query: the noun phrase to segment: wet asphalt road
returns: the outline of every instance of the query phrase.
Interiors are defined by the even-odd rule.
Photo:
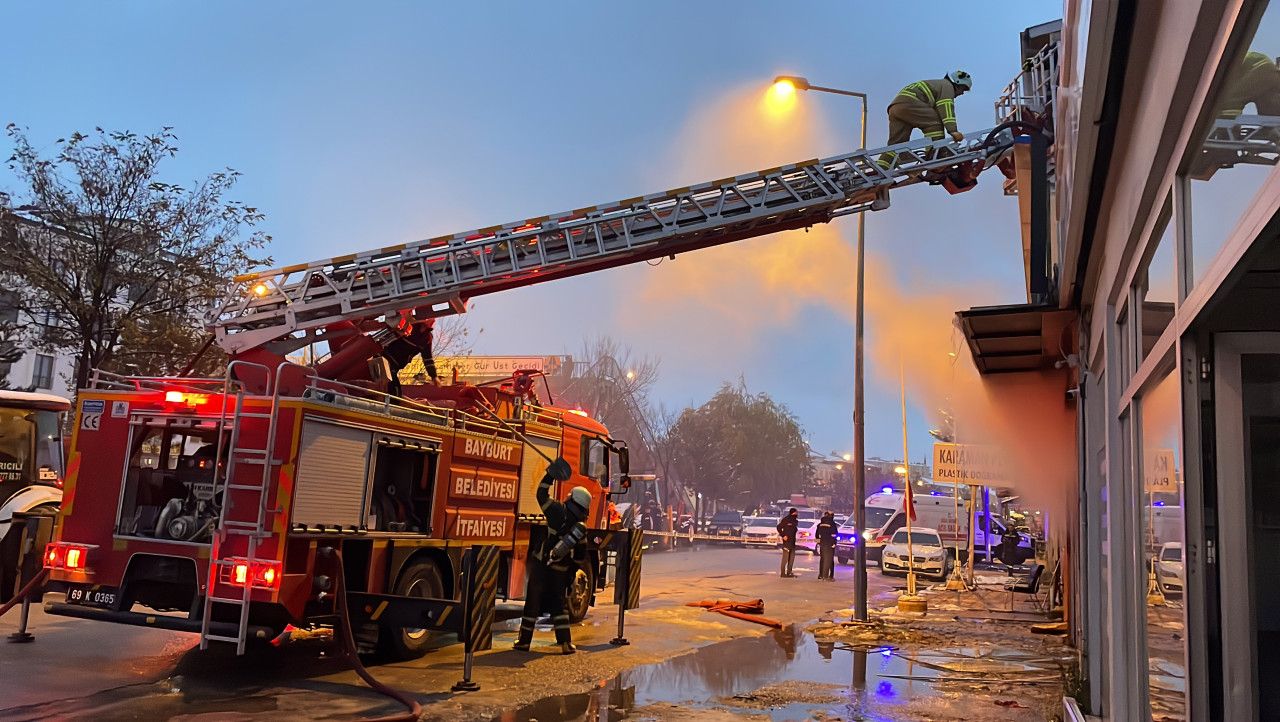
[[[239,659],[226,644],[200,653],[191,635],[48,616],[33,614],[34,644],[0,644],[0,720],[49,718],[110,720],[159,719],[346,719],[397,712],[401,707],[368,689],[324,644],[298,644],[282,649],[265,649]],[[573,633],[581,653],[568,657],[552,654],[550,631],[537,633],[532,654],[512,652],[513,622],[495,626],[494,650],[477,655],[474,678],[482,687],[478,692],[455,694],[449,688],[461,678],[462,646],[446,645],[413,662],[372,666],[371,670],[382,682],[412,693],[425,708],[424,719],[478,719],[498,717],[550,697],[579,694],[598,689],[626,670],[665,661],[699,647],[737,638],[766,636],[768,628],[683,605],[706,598],[764,598],[766,615],[788,624],[810,621],[851,605],[851,567],[839,566],[836,583],[816,581],[816,558],[802,552],[797,556],[797,579],[779,579],[777,550],[713,547],[690,551],[646,555],[640,608],[626,614],[628,646],[616,648],[608,643],[616,635],[616,607],[600,606]],[[888,600],[898,580],[885,580],[873,566],[869,575],[872,595]],[[16,628],[16,612],[0,620],[0,636]],[[555,717],[544,712],[537,717],[544,722]]]

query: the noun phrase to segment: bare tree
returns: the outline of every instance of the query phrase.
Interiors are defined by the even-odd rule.
[[[256,254],[270,238],[257,231],[242,239],[240,232],[264,219],[256,208],[225,198],[240,176],[232,169],[215,172],[187,187],[159,179],[161,161],[177,155],[176,137],[169,127],[150,135],[96,129],[90,136],[78,132],[57,140],[48,156],[31,144],[25,131],[10,123],[6,130],[15,149],[7,164],[23,186],[13,197],[0,199],[1,278],[11,279],[19,311],[50,320],[42,345],[76,354],[76,387],[84,387],[93,368],[118,368],[120,363],[168,371],[184,364],[200,342],[199,324],[204,310],[221,294],[229,277],[271,260]]]
[[[655,358],[638,356],[631,348],[608,336],[600,336],[584,340],[582,353],[575,361],[571,376],[555,393],[557,404],[581,407],[605,425],[613,436],[626,440],[632,450],[632,469],[637,472],[653,470],[658,462],[654,454],[654,412],[650,407],[649,395],[659,376],[659,361]]]

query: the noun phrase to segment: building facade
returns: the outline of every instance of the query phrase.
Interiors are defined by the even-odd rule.
[[[1065,592],[1073,641],[1081,651],[1083,684],[1073,691],[1084,711],[1107,720],[1251,720],[1280,718],[1280,410],[1280,94],[1280,2],[1229,0],[1067,0],[1058,45],[1048,192],[1037,195],[1023,163],[1016,181],[1020,201],[1049,220],[1040,231],[1023,222],[1028,274],[1027,304],[960,311],[977,367],[995,376],[987,361],[1007,364],[1001,371],[1063,389],[1076,424],[1059,442],[1076,452],[1072,522],[1058,541],[1068,573]],[[1000,332],[1027,341],[1025,361],[1012,368],[988,341]]]
[[[5,302],[4,296],[0,293],[0,328],[4,332],[0,342],[0,388],[51,393],[71,399],[74,395],[73,383],[75,363],[74,357],[64,352],[43,350],[35,343],[42,331],[42,319],[31,318]]]

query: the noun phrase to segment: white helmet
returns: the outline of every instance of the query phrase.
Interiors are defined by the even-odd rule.
[[[960,87],[967,91],[972,89],[972,78],[966,71],[960,70],[955,70],[948,73],[945,77],[955,85]]]
[[[575,486],[570,493],[569,500],[579,506],[584,512],[590,509],[592,498],[591,493],[585,488],[581,486]]]

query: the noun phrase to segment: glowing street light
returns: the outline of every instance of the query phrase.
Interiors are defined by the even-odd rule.
[[[636,375],[635,371],[630,369],[625,372],[626,379],[630,381],[635,379]]]
[[[843,453],[842,456],[843,460],[847,462],[852,460],[852,454],[848,453]]]
[[[854,448],[851,461],[857,464],[853,474],[854,496],[853,522],[856,533],[861,534],[865,531],[865,504],[861,501],[866,498],[864,431],[864,342],[865,213],[858,214],[855,276],[854,405],[853,424]],[[793,103],[797,90],[821,92],[857,98],[861,103],[860,128],[860,149],[866,150],[867,144],[868,97],[865,93],[814,85],[803,76],[776,76],[769,94],[774,109],[786,107]],[[859,621],[868,621],[867,602],[866,552],[864,544],[855,544],[854,618]]]
[[[907,475],[907,468],[901,465],[895,467],[894,472],[898,475]]]

